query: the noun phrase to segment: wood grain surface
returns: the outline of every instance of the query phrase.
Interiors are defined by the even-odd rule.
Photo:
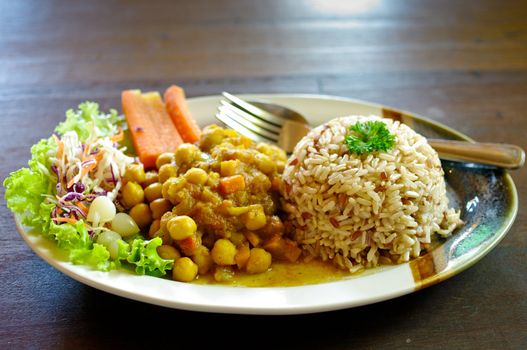
[[[527,149],[527,2],[490,0],[450,1],[355,0],[284,0],[100,1],[2,0],[0,6],[0,179],[27,163],[30,145],[49,135],[56,124],[64,118],[64,111],[84,100],[98,100],[103,108],[120,107],[120,91],[125,88],[163,89],[173,82],[184,86],[190,97],[229,91],[233,92],[318,93],[358,98],[416,112],[446,124],[480,141],[515,143]],[[229,348],[294,348],[333,349],[360,348],[527,349],[527,213],[524,208],[527,198],[527,172],[525,168],[512,173],[518,189],[520,205],[517,220],[505,239],[485,258],[466,271],[445,282],[410,295],[365,307],[311,315],[272,317],[224,315],[178,311],[127,300],[80,284],[47,265],[26,246],[17,231],[0,189],[0,348],[152,348],[159,346],[203,348],[225,344]]]

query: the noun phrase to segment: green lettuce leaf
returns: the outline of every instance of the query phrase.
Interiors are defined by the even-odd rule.
[[[130,252],[127,258],[127,261],[132,264],[136,265],[136,272],[139,274],[145,274],[159,277],[166,274],[166,270],[172,269],[173,264],[173,260],[162,259],[158,254],[156,248],[163,244],[161,238],[156,237],[150,240],[143,240],[137,237],[132,243]]]
[[[74,264],[81,265],[89,265],[99,270],[104,271],[108,271],[116,267],[116,263],[110,260],[110,255],[107,249],[102,245],[95,242],[91,248],[78,248],[70,250],[70,259]]]
[[[31,158],[28,163],[29,166],[32,171],[50,177],[55,177],[55,181],[56,183],[56,178],[54,174],[51,173],[50,168],[51,167],[50,156],[56,155],[57,149],[57,144],[54,138],[50,137],[50,138],[41,140],[36,144],[32,146],[31,151]]]
[[[22,214],[24,215],[23,223],[26,225],[33,226],[32,223],[35,217],[40,215],[40,205],[42,202],[42,198],[41,194],[48,192],[48,185],[47,180],[42,178],[41,174],[32,172],[29,168],[23,168],[13,173],[4,181],[4,187],[6,188],[5,195],[8,208],[15,213]]]
[[[86,141],[90,135],[90,132],[95,132],[95,135],[99,137],[109,136],[117,133],[119,128],[123,125],[124,119],[118,115],[117,110],[111,109],[109,114],[100,113],[98,104],[94,102],[85,102],[80,104],[77,111],[71,109],[66,112],[66,120],[58,125],[55,130],[57,132],[62,135],[69,131],[75,131],[78,135],[81,142]]]
[[[49,227],[53,205],[45,202],[44,194],[52,194],[54,190],[57,181],[56,177],[50,170],[49,156],[56,152],[57,145],[53,138],[41,140],[31,148],[32,159],[28,162],[29,168],[23,168],[10,174],[5,180],[3,184],[6,189],[5,196],[8,208],[13,212],[22,216],[22,223],[40,230],[46,232]]]
[[[85,225],[83,221],[81,220],[74,224],[66,223],[60,224],[56,224],[52,221],[50,224],[49,235],[57,241],[58,246],[64,249],[69,250],[80,249],[91,249],[93,244]]]

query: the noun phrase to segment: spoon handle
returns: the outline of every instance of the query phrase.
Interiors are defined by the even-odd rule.
[[[496,143],[474,143],[459,141],[436,139],[428,139],[428,143],[438,152],[440,158],[446,160],[467,162],[471,162],[500,167],[508,169],[516,169],[523,166],[525,159],[525,153],[522,148],[515,145]]]

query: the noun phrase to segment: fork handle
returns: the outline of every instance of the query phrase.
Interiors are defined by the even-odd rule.
[[[279,135],[278,144],[287,154],[292,153],[294,149],[297,144],[302,138],[308,134],[311,129],[310,126],[304,123],[290,120],[286,120],[283,124]]]
[[[440,158],[446,160],[478,163],[488,165],[509,169],[516,169],[522,167],[525,161],[525,153],[522,148],[515,145],[496,143],[473,143],[462,141],[458,141],[438,139],[428,139],[428,143],[438,152]]]
[[[484,143],[448,140],[442,139],[427,139],[429,145],[437,151],[440,159],[464,162],[470,162],[499,167],[507,169],[517,169],[523,166],[525,161],[525,152],[518,146],[509,144],[493,143]],[[279,138],[278,145],[288,153],[291,153],[296,145],[311,129],[308,125],[294,121],[286,121],[283,126]]]

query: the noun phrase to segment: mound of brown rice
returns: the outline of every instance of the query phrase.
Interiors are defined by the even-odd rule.
[[[335,119],[314,129],[298,143],[284,170],[284,184],[283,189],[284,207],[294,228],[294,237],[311,257],[320,257],[324,260],[331,260],[341,267],[354,271],[384,263],[401,263],[419,256],[422,250],[428,247],[434,234],[447,237],[461,222],[458,212],[448,207],[443,170],[437,154],[428,144],[425,138],[407,126],[396,121],[377,117],[351,116]],[[351,125],[370,120],[381,120],[396,138],[396,145],[389,152],[358,155],[349,153],[344,139]]]

